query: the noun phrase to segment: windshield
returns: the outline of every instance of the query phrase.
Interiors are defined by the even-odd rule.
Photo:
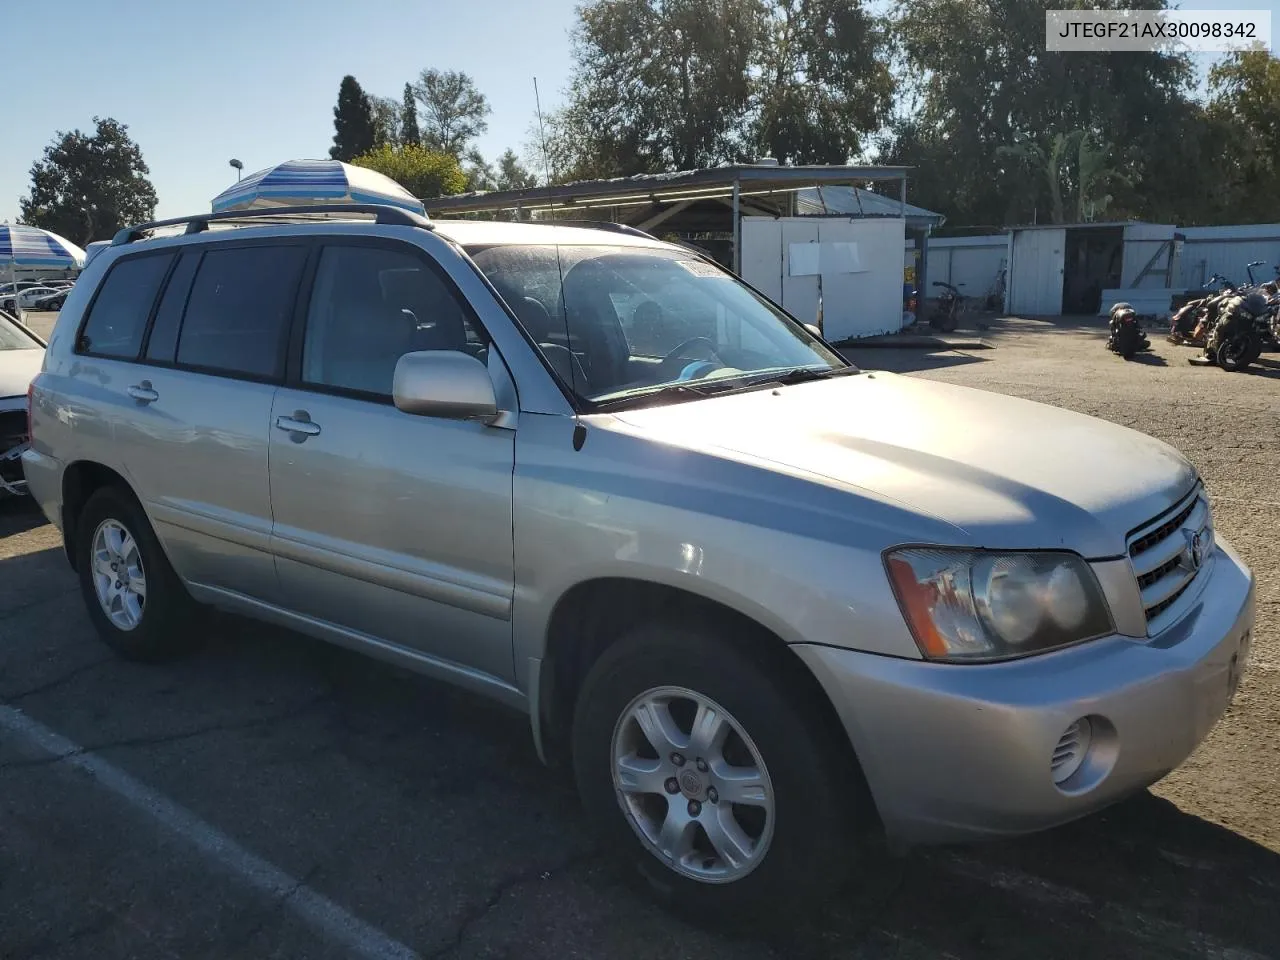
[[[697,395],[748,384],[774,373],[809,371],[824,376],[849,366],[804,329],[722,269],[685,251],[633,246],[567,246],[505,245],[469,249],[474,261],[506,301],[553,368],[578,396],[593,402],[606,403],[651,395],[665,387],[688,386]]]
[[[40,349],[40,344],[7,319],[7,315],[0,314],[0,351]]]

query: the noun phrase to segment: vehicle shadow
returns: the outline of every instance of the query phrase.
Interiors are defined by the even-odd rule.
[[[206,618],[207,641],[186,659],[159,665],[128,664],[106,654],[78,605],[64,602],[75,580],[62,566],[43,608],[0,597],[0,669],[7,701],[189,809],[220,831],[424,955],[468,941],[460,955],[563,957],[571,943],[578,955],[668,958],[671,954],[757,958],[895,957],[1016,958],[1279,956],[1280,855],[1147,793],[1075,824],[1022,840],[909,852],[900,856],[851,850],[856,878],[825,908],[806,920],[780,915],[695,924],[657,908],[637,892],[631,871],[617,865],[587,832],[570,771],[547,769],[535,757],[527,718],[476,696],[296,634],[220,614]],[[0,560],[0,581],[33,582],[61,551],[51,548]],[[149,947],[117,943],[118,957]]]
[[[1136,354],[1130,358],[1130,362],[1151,366],[1159,366],[1163,367],[1169,365],[1167,360],[1158,354],[1145,352]]]

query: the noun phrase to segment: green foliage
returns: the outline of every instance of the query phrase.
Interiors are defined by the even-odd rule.
[[[1220,178],[1219,193],[1232,215],[1253,222],[1271,222],[1280,218],[1280,59],[1263,50],[1254,50],[1233,55],[1213,68],[1209,77],[1210,99],[1207,122],[1213,130],[1213,141],[1218,145],[1217,170]]]
[[[1186,57],[1167,54],[1051,53],[1044,51],[1044,15],[1046,8],[1165,8],[1163,0],[896,0],[892,19],[906,95],[881,159],[916,166],[911,193],[918,204],[947,212],[951,223],[995,226],[1061,216],[1067,220],[1098,213],[1104,196],[1109,216],[1153,218],[1182,223],[1189,194],[1211,190],[1214,173],[1201,159],[1201,110],[1190,97],[1192,70]],[[1078,180],[1082,159],[1089,182],[1081,195]],[[1052,160],[1056,137],[1062,137],[1057,165]]]
[[[417,82],[412,85],[412,91],[421,109],[416,119],[421,131],[421,140],[425,146],[461,158],[475,139],[487,130],[486,116],[491,112],[487,100],[467,74],[457,71],[443,71],[432,68],[423,70]]]
[[[765,5],[763,41],[757,53],[759,69],[752,96],[757,106],[749,140],[756,151],[790,164],[843,163],[864,152],[863,135],[880,128],[887,119],[895,82],[887,63],[888,33],[885,22],[859,3],[848,0],[775,0]]]
[[[374,146],[380,146],[385,144],[396,145],[402,143],[400,114],[401,108],[400,103],[394,99],[376,96],[371,96],[370,100],[374,127]]]
[[[335,132],[330,153],[330,158],[349,162],[355,157],[371,150],[375,146],[377,133],[374,120],[372,103],[354,76],[348,75],[341,81],[337,103],[333,111]]]
[[[411,83],[405,83],[400,112],[400,141],[406,145],[418,145],[421,141],[421,134],[417,119],[416,101]]]
[[[91,136],[79,130],[58,133],[31,170],[32,185],[28,196],[20,200],[21,222],[57,233],[82,246],[94,240],[106,239],[125,226],[153,219],[157,198],[138,145],[128,136],[127,126],[109,118],[94,118],[95,131]]]
[[[509,148],[498,157],[496,175],[496,189],[503,190],[518,190],[529,189],[537,185],[538,181],[536,176],[524,166],[514,151]]]
[[[450,154],[416,145],[395,146],[384,144],[351,160],[353,164],[377,171],[393,179],[416,197],[425,199],[460,193],[466,188],[467,179],[456,157]]]
[[[566,107],[552,117],[548,135],[554,177],[562,180],[694,168],[770,155],[785,163],[844,162],[864,151],[863,138],[885,122],[894,85],[888,65],[886,28],[859,0],[600,0],[580,8],[574,43],[575,68]]]

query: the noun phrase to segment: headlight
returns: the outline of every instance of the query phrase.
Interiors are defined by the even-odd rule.
[[[1115,631],[1108,606],[1090,566],[1075,554],[1054,552],[1006,553],[938,548],[907,548],[887,553],[886,562],[892,586],[909,627],[923,655],[931,660],[976,661],[1014,657],[1055,648]]]

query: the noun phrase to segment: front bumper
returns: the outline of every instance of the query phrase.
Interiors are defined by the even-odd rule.
[[[889,838],[906,843],[946,842],[1026,833],[1070,821],[1148,786],[1175,768],[1197,747],[1228,706],[1245,665],[1254,617],[1254,578],[1228,544],[1220,538],[1196,603],[1178,623],[1147,641],[1112,636],[1052,653],[997,664],[947,665],[803,644],[793,646],[827,691],[854,746]],[[1059,785],[1054,782],[1050,759],[1069,725],[1083,717],[1089,717],[1094,734],[1080,772]]]

